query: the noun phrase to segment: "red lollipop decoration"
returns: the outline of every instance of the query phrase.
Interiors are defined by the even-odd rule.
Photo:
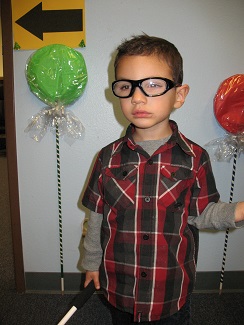
[[[228,78],[221,83],[215,96],[214,101],[214,113],[217,120],[222,127],[228,132],[234,135],[239,135],[244,134],[244,74],[237,74]]]
[[[207,146],[208,148],[215,147],[214,157],[219,161],[229,161],[233,156],[233,163],[230,194],[229,203],[231,203],[233,199],[235,180],[237,158],[240,153],[244,151],[244,74],[237,74],[228,78],[221,83],[214,98],[214,113],[216,118],[219,123],[229,134],[223,139],[217,139],[210,142]],[[222,264],[219,292],[221,295],[223,284],[226,258],[229,230],[228,227],[226,230]]]

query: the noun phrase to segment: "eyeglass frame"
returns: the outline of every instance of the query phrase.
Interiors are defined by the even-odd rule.
[[[145,78],[137,80],[124,79],[116,80],[113,82],[112,83],[112,91],[115,96],[119,98],[127,98],[132,97],[137,86],[138,87],[146,97],[156,97],[161,96],[168,92],[170,89],[181,86],[181,84],[178,84],[167,78],[157,77],[148,77],[150,78]],[[149,80],[151,79],[155,79],[162,80],[166,82],[166,90],[162,93],[151,95],[147,94],[144,90],[141,85],[145,80]],[[114,91],[114,86],[117,82],[121,82],[119,81],[123,81],[131,83],[132,87],[130,92],[129,95],[125,96],[118,96]]]

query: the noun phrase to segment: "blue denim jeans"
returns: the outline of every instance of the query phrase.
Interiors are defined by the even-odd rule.
[[[130,314],[126,312],[123,312],[117,309],[110,305],[109,307],[110,309],[112,320],[112,324],[115,325],[128,325],[130,324],[147,325],[190,325],[192,324],[190,318],[191,318],[190,303],[190,298],[189,298],[184,306],[176,313],[166,318],[161,319],[157,321],[146,322],[142,322],[138,323],[133,322],[133,315]]]

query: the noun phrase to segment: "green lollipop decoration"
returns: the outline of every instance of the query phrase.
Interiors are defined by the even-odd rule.
[[[60,173],[60,137],[63,137],[67,143],[72,144],[75,140],[80,138],[84,129],[83,125],[79,120],[71,111],[65,108],[74,103],[84,92],[87,82],[87,71],[85,61],[81,53],[69,47],[59,44],[53,44],[44,47],[38,50],[31,55],[26,65],[26,78],[31,92],[48,106],[32,117],[25,131],[28,132],[33,139],[38,142],[42,139],[48,130],[54,133],[56,137],[56,158],[57,174],[58,196],[59,224],[60,267],[61,269],[61,292],[64,293],[63,245],[62,222],[61,182]]]
[[[59,126],[60,136],[63,136],[66,141],[71,144],[75,139],[79,139],[84,130],[83,126],[76,116],[70,111],[64,108],[74,103],[84,92],[87,82],[87,71],[85,61],[81,53],[71,48],[61,44],[53,44],[44,47],[38,50],[31,55],[26,65],[26,76],[29,87],[31,91],[35,95],[48,106],[32,117],[25,131],[29,133],[32,138],[39,142],[44,136],[49,129],[55,133],[57,119]]]

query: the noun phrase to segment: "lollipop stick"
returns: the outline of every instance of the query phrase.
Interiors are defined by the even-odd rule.
[[[221,271],[220,280],[219,294],[221,295],[223,286],[224,274],[225,270],[225,266],[227,250],[228,241],[229,233],[229,228],[226,229],[226,230],[224,247],[222,263],[222,267]],[[231,185],[230,194],[229,203],[232,203],[234,190],[235,181],[236,167],[237,159],[237,155],[238,149],[236,148],[234,153],[232,173]]]
[[[56,119],[56,150],[57,170],[57,174],[58,194],[58,200],[59,220],[59,235],[60,255],[60,262],[61,274],[60,272],[61,280],[61,292],[63,295],[64,291],[64,281],[63,262],[63,248],[62,221],[62,213],[61,194],[61,187],[60,168],[60,162],[59,143],[59,122],[57,117]]]

